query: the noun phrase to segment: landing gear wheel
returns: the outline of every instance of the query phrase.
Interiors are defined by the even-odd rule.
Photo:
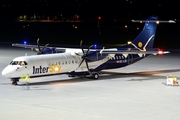
[[[98,79],[99,78],[99,74],[97,73],[93,73],[92,76],[93,74],[92,78],[94,79]]]
[[[12,85],[16,85],[14,86],[18,85],[17,82],[17,80],[15,79],[10,80],[12,81]]]

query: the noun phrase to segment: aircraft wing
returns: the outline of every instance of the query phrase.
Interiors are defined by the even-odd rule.
[[[38,45],[25,44],[21,44],[16,43],[14,44],[11,45],[15,47],[30,48],[38,48],[38,47]],[[55,47],[54,47],[46,46],[46,48],[57,48]],[[65,48],[57,47],[60,49],[67,49]],[[39,46],[41,48],[45,47],[43,46]]]
[[[27,44],[23,44],[15,43],[11,45],[15,47],[29,48],[38,48],[38,46],[38,45]],[[72,49],[72,48],[68,47],[70,48],[66,47],[60,47],[50,46],[46,46],[46,48],[56,48],[56,50],[61,50]],[[41,48],[45,47],[43,46],[39,46]],[[73,49],[77,49],[78,48],[74,48]]]
[[[22,44],[14,43],[16,44],[12,44],[12,46],[17,47],[27,48],[32,49],[38,49],[38,45]],[[56,52],[63,52],[68,48],[64,48],[58,47],[59,48],[55,47],[52,47],[46,46],[46,48],[51,48],[49,49],[54,48],[56,49]],[[44,46],[40,46],[39,45],[40,49],[44,48]]]
[[[154,55],[158,54],[162,54],[171,53],[168,51],[103,51],[102,54],[104,53],[113,54],[156,54]]]
[[[25,48],[38,48],[38,46],[36,45],[32,45],[22,44],[14,43],[16,44],[12,44],[12,46]],[[40,46],[40,48],[43,48],[45,46]]]

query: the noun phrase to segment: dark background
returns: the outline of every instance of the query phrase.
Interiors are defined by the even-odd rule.
[[[179,12],[180,8],[177,0],[172,1],[142,0],[110,0],[103,1],[97,0],[96,1],[88,0],[23,0],[11,1],[9,0],[0,0],[0,41],[3,42],[21,43],[25,40],[30,44],[36,44],[37,38],[40,38],[40,42],[42,45],[48,43],[51,45],[79,45],[80,40],[83,40],[84,45],[98,44],[99,45],[111,45],[124,44],[134,39],[139,33],[142,29],[144,24],[136,23],[131,22],[132,19],[145,20],[152,15],[158,16],[160,20],[174,20],[177,22],[174,24],[164,23],[160,23],[157,27],[157,34],[156,34],[154,47],[165,48],[180,48],[178,43],[180,30],[179,20],[180,18]],[[26,16],[26,20],[20,21],[20,16]],[[42,20],[46,20],[48,19],[51,21],[42,22]],[[74,29],[76,25],[77,29]],[[124,27],[127,25],[127,28]],[[79,16],[77,19],[77,15]],[[101,17],[101,19],[97,18]]]

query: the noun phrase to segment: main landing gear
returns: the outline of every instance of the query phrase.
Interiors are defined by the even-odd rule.
[[[92,73],[92,74],[91,78],[96,79],[100,78],[99,77],[99,74],[96,72]]]
[[[92,72],[90,75],[88,72],[80,75],[74,74],[67,75],[70,77],[74,77],[78,76],[82,78],[85,77],[87,77],[93,79],[98,79],[99,77],[99,73],[97,72]]]
[[[97,72],[92,72],[91,74],[87,73],[88,74],[84,76],[92,79],[98,79],[99,77],[99,73]]]

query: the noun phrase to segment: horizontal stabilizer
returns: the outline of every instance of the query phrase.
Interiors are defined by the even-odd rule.
[[[160,23],[177,23],[173,20],[149,20],[149,22],[156,22],[157,24]],[[145,20],[130,20],[133,22],[145,23],[147,21]]]
[[[117,51],[102,51],[102,54],[155,54],[153,55],[160,54],[166,54],[171,52],[168,51],[137,51],[139,50],[135,51],[125,51],[121,50],[123,51],[119,50]]]

